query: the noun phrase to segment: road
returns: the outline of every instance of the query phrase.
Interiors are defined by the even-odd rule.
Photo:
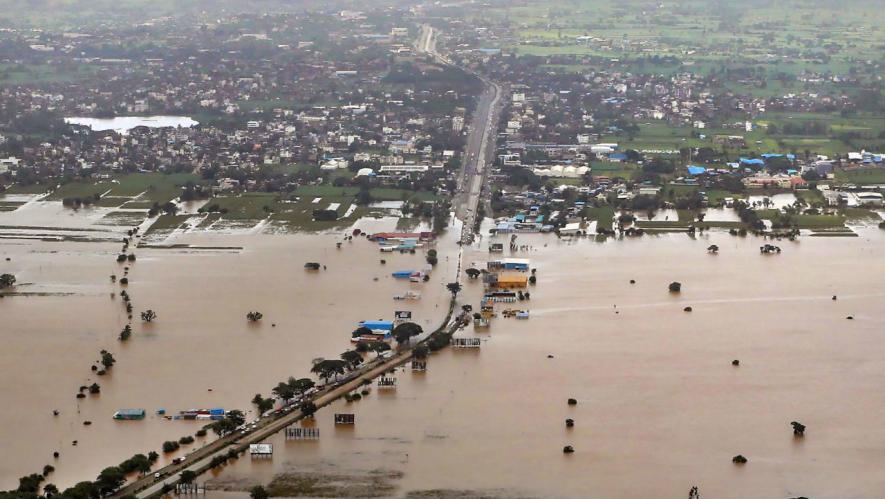
[[[220,438],[196,450],[187,456],[184,462],[176,465],[169,465],[128,484],[112,496],[117,498],[132,494],[141,499],[158,496],[166,485],[173,485],[179,481],[183,471],[190,470],[199,475],[209,469],[213,458],[225,455],[232,449],[239,451],[248,450],[249,444],[260,443],[292,424],[306,417],[299,408],[279,416],[262,418],[255,429],[245,434],[235,434]],[[412,358],[412,349],[405,349],[386,359],[379,357],[365,364],[347,379],[332,385],[316,394],[311,400],[318,410],[347,394],[360,388],[366,381],[370,381],[389,371],[406,363]],[[453,302],[441,326],[452,332],[459,326],[459,318],[451,318],[455,306]],[[418,337],[416,344],[424,342],[431,335],[430,330]],[[155,479],[153,473],[161,473],[162,478]]]
[[[457,180],[457,191],[454,204],[455,214],[463,223],[461,242],[466,245],[472,242],[477,210],[482,198],[487,179],[488,167],[493,161],[496,134],[501,107],[502,87],[496,83],[468,69],[461,69],[477,78],[484,84],[484,89],[478,100],[470,128],[461,168]],[[436,31],[428,25],[423,25],[416,47],[418,51],[430,55],[440,64],[453,65],[447,57],[438,53],[436,49]]]
[[[463,162],[458,178],[458,190],[454,205],[456,215],[463,221],[461,243],[468,243],[472,241],[477,208],[482,199],[483,187],[487,179],[487,170],[495,150],[494,142],[500,110],[500,100],[503,92],[500,86],[473,72],[464,70],[483,81],[484,89],[478,101],[469,133]],[[158,496],[166,485],[173,485],[179,481],[182,472],[189,470],[199,474],[208,470],[213,458],[227,454],[232,448],[238,451],[247,450],[250,444],[262,442],[292,424],[306,417],[298,408],[280,416],[262,418],[255,429],[245,434],[236,434],[223,437],[196,450],[187,456],[184,462],[153,471],[161,473],[162,479],[155,479],[152,473],[129,484],[113,495],[117,498],[132,494],[141,499]],[[379,358],[364,365],[348,380],[336,383],[315,395],[312,400],[318,409],[329,404],[386,372],[407,362],[412,356],[411,348],[397,353],[388,359]],[[429,54],[440,64],[452,65],[448,58],[436,52],[436,39],[434,29],[425,25],[416,44],[417,51]],[[459,319],[451,319],[455,304],[453,300],[449,311],[441,326],[452,332],[458,327]],[[419,343],[427,339],[429,332],[418,338]],[[458,275],[460,279],[460,253]]]

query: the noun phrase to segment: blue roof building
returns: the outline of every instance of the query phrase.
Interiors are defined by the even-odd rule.
[[[388,332],[392,331],[393,327],[393,321],[374,320],[376,321],[362,321],[358,323],[358,326],[367,328],[373,331],[381,331]]]

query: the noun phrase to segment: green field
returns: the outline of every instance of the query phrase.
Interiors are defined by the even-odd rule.
[[[867,168],[848,170],[840,170],[835,173],[836,181],[861,185],[870,184],[885,184],[885,168],[879,167]]]
[[[0,64],[0,86],[29,84],[52,83],[76,81],[84,80],[94,76],[100,71],[98,67],[85,64],[51,65],[45,64]]]
[[[98,194],[104,195],[98,205],[112,207],[119,206],[137,197],[137,201],[127,204],[126,208],[148,208],[155,202],[162,204],[179,196],[183,186],[189,182],[200,183],[199,177],[191,174],[136,173],[117,176],[112,179],[96,181],[74,181],[63,185],[49,195],[47,199],[57,201],[66,198],[78,197],[83,198]]]

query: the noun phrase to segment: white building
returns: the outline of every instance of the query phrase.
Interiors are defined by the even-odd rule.
[[[429,166],[425,165],[404,164],[402,165],[384,165],[380,167],[380,173],[421,173],[429,171]]]

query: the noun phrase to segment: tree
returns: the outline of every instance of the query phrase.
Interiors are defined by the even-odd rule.
[[[361,326],[352,332],[352,337],[356,338],[357,337],[370,335],[372,334],[372,330],[364,326]]]
[[[312,379],[308,378],[303,378],[297,379],[290,377],[287,383],[296,393],[300,395],[314,387],[315,383]]]
[[[0,275],[0,289],[11,287],[15,284],[17,278],[13,275],[8,273]]]
[[[374,342],[371,346],[371,350],[378,354],[391,350],[391,346],[387,343],[378,341],[380,342]]]
[[[19,478],[19,485],[17,492],[32,494],[36,494],[41,483],[45,480],[45,476],[35,473]]]
[[[78,483],[74,486],[65,490],[61,496],[67,499],[98,499],[100,496],[100,492],[97,487],[96,484],[90,481],[83,481]]]
[[[423,331],[420,325],[410,322],[407,322],[400,324],[394,329],[392,333],[398,344],[408,343],[413,336],[420,335]]]
[[[294,388],[286,382],[281,382],[271,391],[281,399],[287,402],[295,397],[296,392]]]
[[[218,436],[223,436],[233,431],[245,422],[245,416],[240,410],[230,410],[225,416],[225,418],[214,422],[209,426]]]
[[[274,402],[272,398],[263,398],[261,394],[256,394],[253,398],[251,402],[257,407],[259,413],[263,414],[265,412],[273,408]]]
[[[670,283],[669,287],[669,291],[673,293],[677,293],[681,291],[681,283],[677,282],[673,281],[675,282]]]
[[[317,408],[315,404],[311,401],[307,401],[301,404],[301,410],[304,415],[308,416],[312,415],[316,412]]]
[[[157,315],[153,310],[149,309],[141,313],[141,317],[144,322],[148,322],[149,323],[153,321],[153,320],[157,318]]]
[[[312,373],[316,374],[326,382],[332,375],[339,374],[344,374],[345,370],[346,364],[343,360],[327,359],[323,359],[313,365],[311,369]]]
[[[125,475],[119,467],[112,466],[102,470],[97,479],[95,484],[101,494],[106,495],[113,493],[125,482]]]
[[[459,292],[461,291],[461,287],[460,283],[456,282],[453,282],[446,285],[447,289],[452,293],[453,297],[456,297]]]
[[[475,268],[469,268],[465,270],[465,272],[468,276],[470,279],[474,279],[478,278],[481,273],[481,271]]]
[[[363,359],[362,355],[358,352],[354,350],[349,350],[344,352],[340,356],[341,360],[345,361],[349,369],[353,369],[363,363]]]
[[[51,483],[47,483],[43,488],[43,495],[48,498],[55,496],[59,494],[59,490],[55,485]]]
[[[180,482],[184,484],[190,484],[196,479],[197,475],[194,471],[190,470],[184,470],[180,475]]]
[[[119,340],[124,342],[128,340],[131,336],[132,332],[131,325],[127,324],[122,330],[119,336]]]
[[[269,495],[265,488],[261,486],[254,486],[250,491],[250,499],[269,499]]]
[[[106,368],[104,369],[109,369],[115,364],[115,360],[112,354],[105,350],[101,350],[101,364]]]
[[[255,322],[259,321],[263,318],[263,314],[261,312],[255,311],[251,311],[247,313],[247,319],[251,322]]]

